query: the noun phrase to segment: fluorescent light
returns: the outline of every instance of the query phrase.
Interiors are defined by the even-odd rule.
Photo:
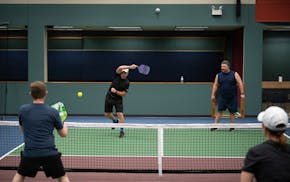
[[[264,29],[264,30],[275,31],[290,31],[290,26],[266,26]]]
[[[54,29],[73,29],[75,27],[71,26],[53,26]]]
[[[72,26],[53,26],[53,30],[60,31],[81,31],[84,29],[74,27]]]
[[[282,29],[277,28],[275,29],[271,29],[271,31],[290,31],[290,29],[284,29],[280,28]]]
[[[283,26],[280,28],[289,29],[290,29],[290,26]]]
[[[0,25],[0,29],[7,29],[9,27],[6,25]]]
[[[107,28],[117,31],[140,31],[144,30],[140,27],[115,27],[111,26]]]
[[[175,31],[203,31],[207,29],[209,27],[191,27],[181,26],[177,26],[179,27],[175,27]]]

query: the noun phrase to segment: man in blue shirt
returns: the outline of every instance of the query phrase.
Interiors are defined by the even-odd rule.
[[[47,95],[46,85],[40,81],[36,81],[31,83],[30,88],[30,94],[33,99],[33,103],[27,104],[21,106],[19,112],[19,123],[20,127],[23,132],[24,136],[24,141],[25,145],[24,150],[21,154],[21,159],[20,164],[18,170],[13,179],[13,182],[17,182],[24,181],[26,176],[31,177],[35,177],[40,167],[42,167],[47,177],[57,178],[60,182],[68,182],[69,180],[65,173],[62,161],[61,160],[61,154],[57,150],[55,144],[53,132],[54,128],[56,128],[58,133],[61,137],[66,137],[68,133],[67,126],[62,124],[59,114],[57,110],[45,104],[45,100]]]
[[[238,94],[237,90],[237,86],[239,87],[240,91],[240,98],[243,99],[245,98],[244,87],[241,78],[237,72],[231,70],[229,61],[225,60],[221,62],[221,72],[216,75],[214,83],[212,89],[211,99],[216,101],[216,93],[218,90],[218,112],[216,115],[214,124],[218,124],[223,113],[226,109],[228,109],[230,113],[230,122],[233,123],[235,119],[235,114],[238,110],[237,94]],[[212,128],[211,131],[215,130],[217,128]],[[232,130],[231,128],[230,131]]]

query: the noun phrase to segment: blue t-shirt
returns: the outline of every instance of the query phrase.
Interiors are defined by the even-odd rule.
[[[235,77],[235,72],[231,70],[229,73],[225,73],[221,72],[218,74],[218,78],[219,88],[218,87],[219,92],[219,96],[220,96],[225,99],[227,98],[231,98],[236,97],[237,93],[237,83]]]
[[[25,146],[23,155],[26,157],[39,157],[57,155],[58,153],[55,144],[53,132],[54,128],[58,130],[64,128],[60,118],[59,114],[57,110],[45,104],[25,104],[20,107],[19,114],[19,123],[23,128]]]

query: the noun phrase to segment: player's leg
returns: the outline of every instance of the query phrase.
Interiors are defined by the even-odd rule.
[[[14,175],[14,176],[12,180],[12,182],[24,182],[25,176],[20,175],[18,172]]]
[[[16,174],[15,175],[12,181],[15,182],[19,182],[24,181],[24,180],[26,176],[31,177],[35,177],[37,173],[40,166],[40,162],[38,158],[31,158],[25,157],[23,156],[23,152],[21,152],[21,158],[19,167]]]
[[[63,176],[59,178],[58,179],[59,182],[69,182],[69,178],[65,175],[66,176]]]
[[[217,124],[220,122],[220,118],[222,117],[223,111],[218,111],[215,116],[215,118],[214,123]]]
[[[104,115],[111,120],[114,120],[114,114],[113,116],[112,112],[105,112]]]
[[[221,97],[219,97],[218,101],[217,99],[218,103],[218,112],[216,113],[214,123],[217,124],[219,123],[222,116],[223,112],[226,108],[226,106],[224,102],[224,99]],[[211,131],[213,131],[217,129],[218,128],[211,128]]]
[[[235,113],[230,112],[230,123],[234,123],[235,121]]]
[[[107,97],[106,96],[105,105],[105,110],[104,115],[111,120],[112,120],[113,123],[118,123],[118,119],[115,118],[112,112],[113,112],[114,103],[113,100],[112,100]],[[112,129],[114,129],[113,127]]]
[[[61,154],[59,152],[59,154],[54,156],[44,157],[42,159],[42,164],[44,172],[47,177],[51,177],[54,179],[56,179],[61,182],[69,182],[69,178],[66,176],[63,165],[61,158]]]
[[[215,116],[214,124],[218,124],[220,121],[220,119],[223,113],[222,111],[218,111]],[[217,128],[211,128],[211,131],[217,130]]]
[[[237,113],[238,109],[238,106],[237,97],[233,97],[233,98],[229,100],[228,107],[228,109],[230,113],[230,123],[234,123],[235,121],[236,114],[234,113]],[[233,131],[234,129],[235,128],[230,128],[230,131]]]
[[[119,121],[120,124],[124,124],[124,119],[125,121],[124,116],[123,112],[117,112],[118,117]],[[125,133],[124,132],[124,128],[120,128],[120,133],[119,137],[123,137]]]
[[[218,111],[215,118],[215,124],[218,124],[220,122],[220,118],[221,118],[223,113],[226,109],[227,108],[226,99],[224,99],[224,98],[220,96],[218,100]]]
[[[239,112],[238,111],[238,106],[237,97],[233,97],[232,99],[228,100],[227,107],[230,113],[230,122],[233,123],[235,122],[235,113]]]
[[[119,121],[120,124],[123,124],[125,121],[123,111],[123,105],[122,101],[119,101],[119,102],[115,104],[115,106],[117,114]],[[124,128],[120,128],[120,133],[119,137],[123,137],[125,133],[124,132]]]

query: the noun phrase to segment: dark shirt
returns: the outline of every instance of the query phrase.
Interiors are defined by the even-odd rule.
[[[122,79],[120,75],[116,73],[114,77],[110,87],[107,94],[109,97],[115,100],[122,100],[122,96],[120,96],[116,94],[111,92],[111,88],[115,88],[118,91],[124,91],[128,92],[129,86],[129,81],[126,77],[126,79]]]
[[[218,79],[219,89],[218,87],[219,92],[219,96],[223,97],[224,98],[231,98],[236,96],[237,94],[237,83],[235,77],[235,72],[231,70],[229,73],[226,73],[222,72],[218,73]]]
[[[37,157],[57,155],[58,153],[55,145],[53,132],[54,128],[59,129],[57,130],[64,128],[57,110],[45,104],[25,104],[20,107],[19,116],[19,123],[23,128],[25,146],[23,155],[27,157]]]
[[[246,171],[254,174],[257,182],[290,182],[290,144],[285,148],[283,148],[276,142],[268,140],[263,143],[256,146],[250,149],[247,154],[245,159],[244,164],[242,171]]]

